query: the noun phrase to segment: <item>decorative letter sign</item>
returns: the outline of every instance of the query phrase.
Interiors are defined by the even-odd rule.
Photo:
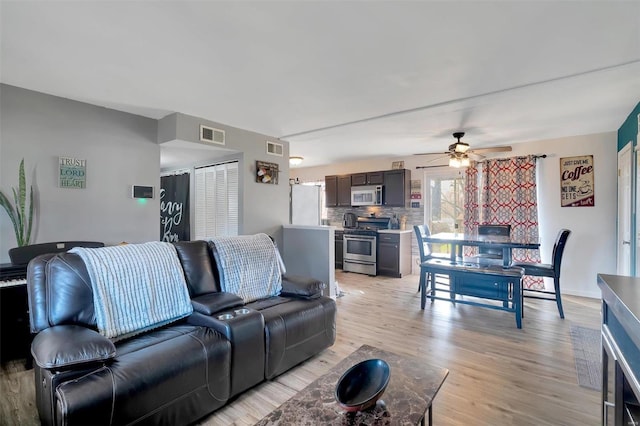
[[[561,190],[561,207],[573,207],[594,206],[594,176],[593,155],[587,155],[574,157],[560,158]]]
[[[59,157],[59,188],[71,188],[82,189],[86,187],[86,160],[66,157]]]

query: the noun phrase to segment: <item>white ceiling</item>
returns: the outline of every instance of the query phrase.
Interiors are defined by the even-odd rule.
[[[460,129],[468,134],[463,140],[475,148],[617,130],[640,99],[640,1],[615,2],[459,1],[256,1],[252,2],[192,1],[1,1],[1,82],[155,118],[177,111],[290,141],[292,154],[305,157],[304,166],[444,150],[453,140],[451,133]]]

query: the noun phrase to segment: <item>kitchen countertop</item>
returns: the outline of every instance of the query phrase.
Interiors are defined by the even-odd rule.
[[[397,229],[382,229],[384,230],[379,230],[376,232],[381,233],[389,233],[396,234],[409,233],[413,232],[412,230],[408,229],[403,230]],[[344,231],[349,230],[342,227],[336,227],[336,231]]]

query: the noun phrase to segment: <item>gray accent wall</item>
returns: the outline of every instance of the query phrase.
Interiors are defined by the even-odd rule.
[[[178,113],[156,120],[7,85],[0,85],[0,189],[12,199],[11,188],[18,185],[18,169],[21,158],[25,159],[27,183],[33,185],[37,200],[37,213],[31,243],[38,243],[69,240],[86,240],[101,241],[109,245],[125,241],[133,243],[159,240],[159,193],[162,149],[174,143],[180,149],[192,146],[202,148],[199,138],[199,124],[226,130],[226,144],[223,149],[201,150],[196,158],[173,168],[188,169],[223,161],[238,160],[240,169],[239,233],[244,234],[266,233],[282,244],[282,225],[287,224],[289,216],[289,143],[265,135]],[[86,189],[66,189],[58,187],[58,160],[59,156],[85,159],[87,166]],[[16,245],[13,228],[6,212],[0,211],[0,263],[9,262],[8,250]],[[278,163],[280,169],[279,185],[256,183],[256,160]],[[155,198],[143,202],[131,198],[131,186],[135,184],[155,187]],[[266,140],[282,143],[283,157],[266,154]]]
[[[282,244],[282,225],[289,223],[289,143],[276,138],[204,119],[179,113],[175,113],[165,117],[159,121],[158,141],[161,147],[178,143],[193,145],[194,149],[209,145],[199,141],[199,129],[201,124],[226,131],[224,148],[217,147],[206,151],[198,151],[202,157],[197,160],[177,165],[172,169],[188,169],[192,171],[191,175],[192,189],[193,185],[193,168],[236,159],[239,163],[240,176],[239,181],[240,194],[239,201],[239,233],[245,235],[265,233],[275,238],[278,244]],[[278,164],[280,172],[277,184],[256,183],[256,160]],[[266,140],[283,144],[283,157],[266,154]],[[192,208],[191,224],[194,224]],[[170,172],[171,168],[163,171]]]
[[[68,240],[85,240],[102,241],[107,244],[159,240],[159,204],[158,193],[160,181],[160,148],[157,143],[157,120],[147,118],[6,85],[0,85],[0,189],[12,198],[11,188],[18,186],[18,169],[20,161],[24,157],[27,183],[33,185],[38,201],[32,244]],[[86,189],[67,189],[58,187],[58,156],[73,157],[86,160]],[[0,213],[0,263],[8,262],[8,249],[16,246],[15,233],[8,217],[3,209]],[[131,197],[132,184],[154,186],[156,197],[143,203]]]

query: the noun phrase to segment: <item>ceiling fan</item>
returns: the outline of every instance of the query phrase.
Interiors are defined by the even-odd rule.
[[[491,147],[475,149],[470,149],[470,145],[460,140],[466,134],[463,132],[454,132],[452,136],[458,140],[448,147],[448,151],[441,153],[427,153],[415,154],[418,155],[427,155],[442,154],[449,157],[449,167],[469,167],[471,159],[478,160],[485,158],[483,154],[487,153],[502,152],[510,152],[513,148],[510,146]],[[435,162],[445,157],[439,157],[428,162]]]

